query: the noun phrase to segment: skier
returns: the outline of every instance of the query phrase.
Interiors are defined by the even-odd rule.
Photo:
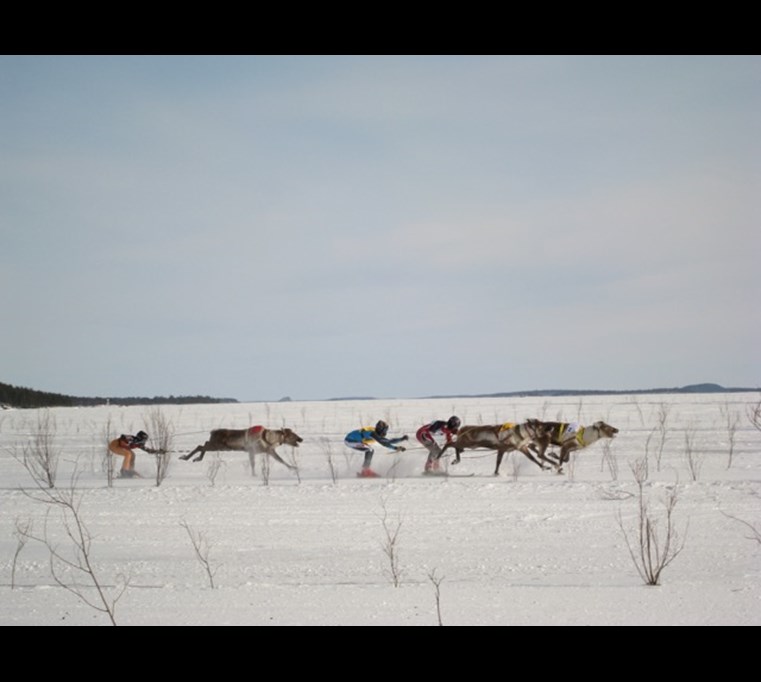
[[[374,452],[371,444],[375,442],[395,452],[403,452],[405,448],[396,444],[409,439],[407,435],[395,438],[387,438],[389,426],[385,421],[379,420],[374,427],[370,426],[354,430],[346,435],[344,442],[347,447],[364,453],[364,459],[361,471],[357,475],[361,477],[378,477],[377,473],[370,468]]]
[[[428,451],[428,457],[425,464],[424,473],[434,473],[439,471],[439,457],[444,446],[450,444],[459,430],[461,423],[460,419],[456,416],[452,416],[446,421],[440,420],[436,420],[419,428],[416,434],[417,439]]]
[[[147,433],[141,430],[135,435],[127,435],[123,434],[109,443],[108,447],[111,452],[124,458],[120,472],[120,478],[131,478],[139,475],[134,471],[135,457],[134,449],[140,449],[151,454],[160,454],[161,451],[152,449],[145,446],[149,436]]]

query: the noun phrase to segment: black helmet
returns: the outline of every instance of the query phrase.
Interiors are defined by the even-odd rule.
[[[147,440],[148,436],[146,432],[141,430],[136,434],[136,438],[139,440]]]
[[[388,432],[389,426],[385,421],[379,420],[376,424],[375,428],[375,432],[382,437],[385,437]]]
[[[456,416],[451,416],[447,422],[447,428],[451,431],[456,432],[460,428],[461,424],[461,420]]]

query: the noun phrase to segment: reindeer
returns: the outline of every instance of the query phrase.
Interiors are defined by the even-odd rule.
[[[252,474],[254,470],[255,454],[268,454],[289,469],[294,470],[296,467],[284,461],[275,450],[275,447],[285,444],[294,447],[298,447],[299,443],[304,442],[302,438],[289,428],[273,430],[258,425],[245,429],[216,429],[211,431],[209,439],[202,445],[198,446],[188,454],[180,457],[181,460],[189,460],[194,454],[199,453],[194,462],[202,461],[207,451],[248,451]]]
[[[536,419],[530,419],[521,424],[507,423],[495,425],[462,426],[455,440],[444,446],[438,456],[439,459],[447,449],[451,448],[455,449],[455,459],[452,464],[459,464],[461,452],[466,449],[485,448],[497,451],[496,467],[494,473],[497,477],[504,454],[514,450],[518,450],[543,470],[549,468],[536,459],[529,449],[530,444],[545,437],[545,428],[544,423]],[[550,466],[558,466],[553,461],[546,460]]]
[[[557,473],[562,473],[562,465],[568,462],[571,452],[587,447],[601,438],[613,438],[620,430],[602,421],[598,421],[588,427],[575,424],[562,422],[544,422],[546,429],[544,436],[535,440],[527,446],[536,454],[539,459],[548,463],[556,468]],[[550,445],[560,446],[560,454],[556,456],[545,452]]]

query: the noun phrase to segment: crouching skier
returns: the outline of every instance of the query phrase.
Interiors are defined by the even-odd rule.
[[[449,445],[459,430],[461,423],[460,419],[456,416],[452,416],[446,421],[440,420],[436,420],[419,428],[416,434],[417,439],[428,451],[428,457],[425,464],[424,473],[435,473],[439,471],[439,458],[444,446]]]
[[[408,440],[407,434],[396,438],[387,438],[389,426],[385,421],[379,420],[374,427],[370,426],[354,430],[346,435],[344,442],[347,447],[364,453],[364,459],[361,471],[357,473],[359,477],[378,477],[377,473],[370,468],[374,452],[370,444],[377,443],[395,452],[401,452],[406,449],[402,446],[398,446],[397,443]]]

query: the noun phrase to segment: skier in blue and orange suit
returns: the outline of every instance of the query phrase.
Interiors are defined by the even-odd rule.
[[[417,439],[428,451],[428,457],[425,464],[425,472],[430,472],[439,470],[439,457],[444,446],[452,442],[454,436],[458,433],[461,423],[460,419],[456,416],[452,416],[446,421],[440,420],[436,420],[419,428],[416,434]]]
[[[347,447],[364,453],[364,459],[361,471],[358,475],[362,477],[375,477],[379,475],[370,468],[374,451],[370,444],[377,443],[395,452],[401,452],[406,449],[402,446],[398,446],[397,443],[408,440],[407,434],[396,438],[387,438],[389,426],[385,421],[381,420],[374,426],[363,427],[350,432],[345,437],[344,443]]]

